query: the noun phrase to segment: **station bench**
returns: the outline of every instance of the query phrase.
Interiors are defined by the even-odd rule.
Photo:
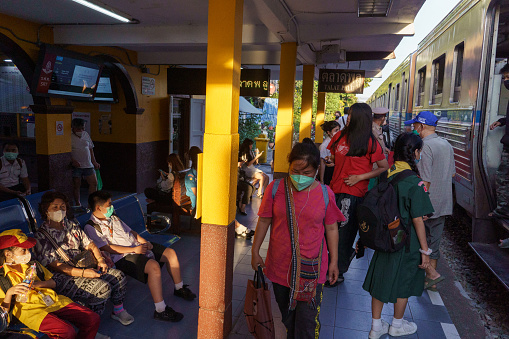
[[[144,214],[138,199],[135,194],[132,194],[113,201],[116,215],[121,219],[133,230],[149,241],[158,243],[166,247],[170,246],[179,240],[179,236],[168,233],[171,223],[168,217],[160,215],[151,215],[151,222],[159,221],[167,226],[159,229],[157,233],[150,233],[147,228]],[[42,218],[39,212],[38,208],[42,195],[47,192],[41,192],[31,195],[8,200],[0,203],[0,232],[10,229],[20,229],[29,236],[33,236],[33,234],[42,223]],[[33,338],[48,338],[47,335],[31,330],[19,321],[14,321],[3,333],[25,334]],[[83,228],[90,217],[90,211],[74,217]]]

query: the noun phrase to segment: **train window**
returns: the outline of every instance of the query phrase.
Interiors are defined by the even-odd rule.
[[[392,83],[390,83],[388,89],[388,93],[387,104],[386,106],[389,110],[391,106],[391,97],[392,87]]]
[[[454,57],[452,73],[454,81],[452,82],[450,100],[451,103],[455,103],[459,102],[460,94],[461,90],[462,76],[463,60],[464,48],[464,44],[463,42],[457,45],[454,50]]]
[[[395,91],[394,109],[396,111],[398,111],[400,107],[399,108],[400,98],[400,86],[399,82],[396,86]]]
[[[430,104],[434,105],[441,104],[443,88],[444,71],[445,65],[445,54],[444,54],[433,61],[432,70],[432,87],[431,94],[432,92],[431,100]]]
[[[401,90],[401,111],[404,111],[406,108],[406,93],[407,81],[405,73],[403,73],[402,76],[402,82],[403,86]]]
[[[418,93],[416,106],[423,106],[425,90],[426,67],[426,66],[425,66],[418,71]]]

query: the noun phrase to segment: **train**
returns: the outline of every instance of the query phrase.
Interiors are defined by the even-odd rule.
[[[472,237],[470,246],[509,290],[509,253],[497,246],[498,240],[509,236],[509,220],[494,218],[489,214],[497,207],[495,184],[496,172],[501,160],[502,145],[500,141],[506,128],[489,129],[490,124],[505,115],[509,99],[509,91],[504,87],[500,70],[509,60],[509,0],[462,0],[419,44],[417,50],[412,53],[400,64],[366,102],[372,107],[385,107],[389,109],[388,122],[392,139],[405,130],[404,121],[409,120],[422,111],[431,111],[439,118],[436,133],[447,140],[453,146],[456,172],[453,182],[455,202],[472,218]]]

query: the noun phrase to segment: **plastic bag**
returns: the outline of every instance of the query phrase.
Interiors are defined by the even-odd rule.
[[[102,190],[103,186],[103,182],[101,177],[100,172],[97,168],[95,171],[97,180],[97,190]]]

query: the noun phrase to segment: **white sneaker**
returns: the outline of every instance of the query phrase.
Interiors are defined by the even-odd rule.
[[[134,322],[134,319],[125,309],[121,312],[117,314],[112,313],[111,316],[112,319],[119,321],[122,325],[126,326]]]
[[[98,333],[96,333],[95,339],[112,339],[109,336]]]
[[[377,339],[381,337],[383,335],[388,333],[389,329],[389,324],[385,321],[382,319],[381,321],[382,325],[382,329],[378,331],[374,331],[373,328],[369,333],[369,339]]]
[[[417,330],[417,326],[414,322],[410,322],[404,319],[402,321],[402,326],[398,328],[391,326],[390,327],[388,332],[390,336],[399,336],[410,335],[416,332]]]

